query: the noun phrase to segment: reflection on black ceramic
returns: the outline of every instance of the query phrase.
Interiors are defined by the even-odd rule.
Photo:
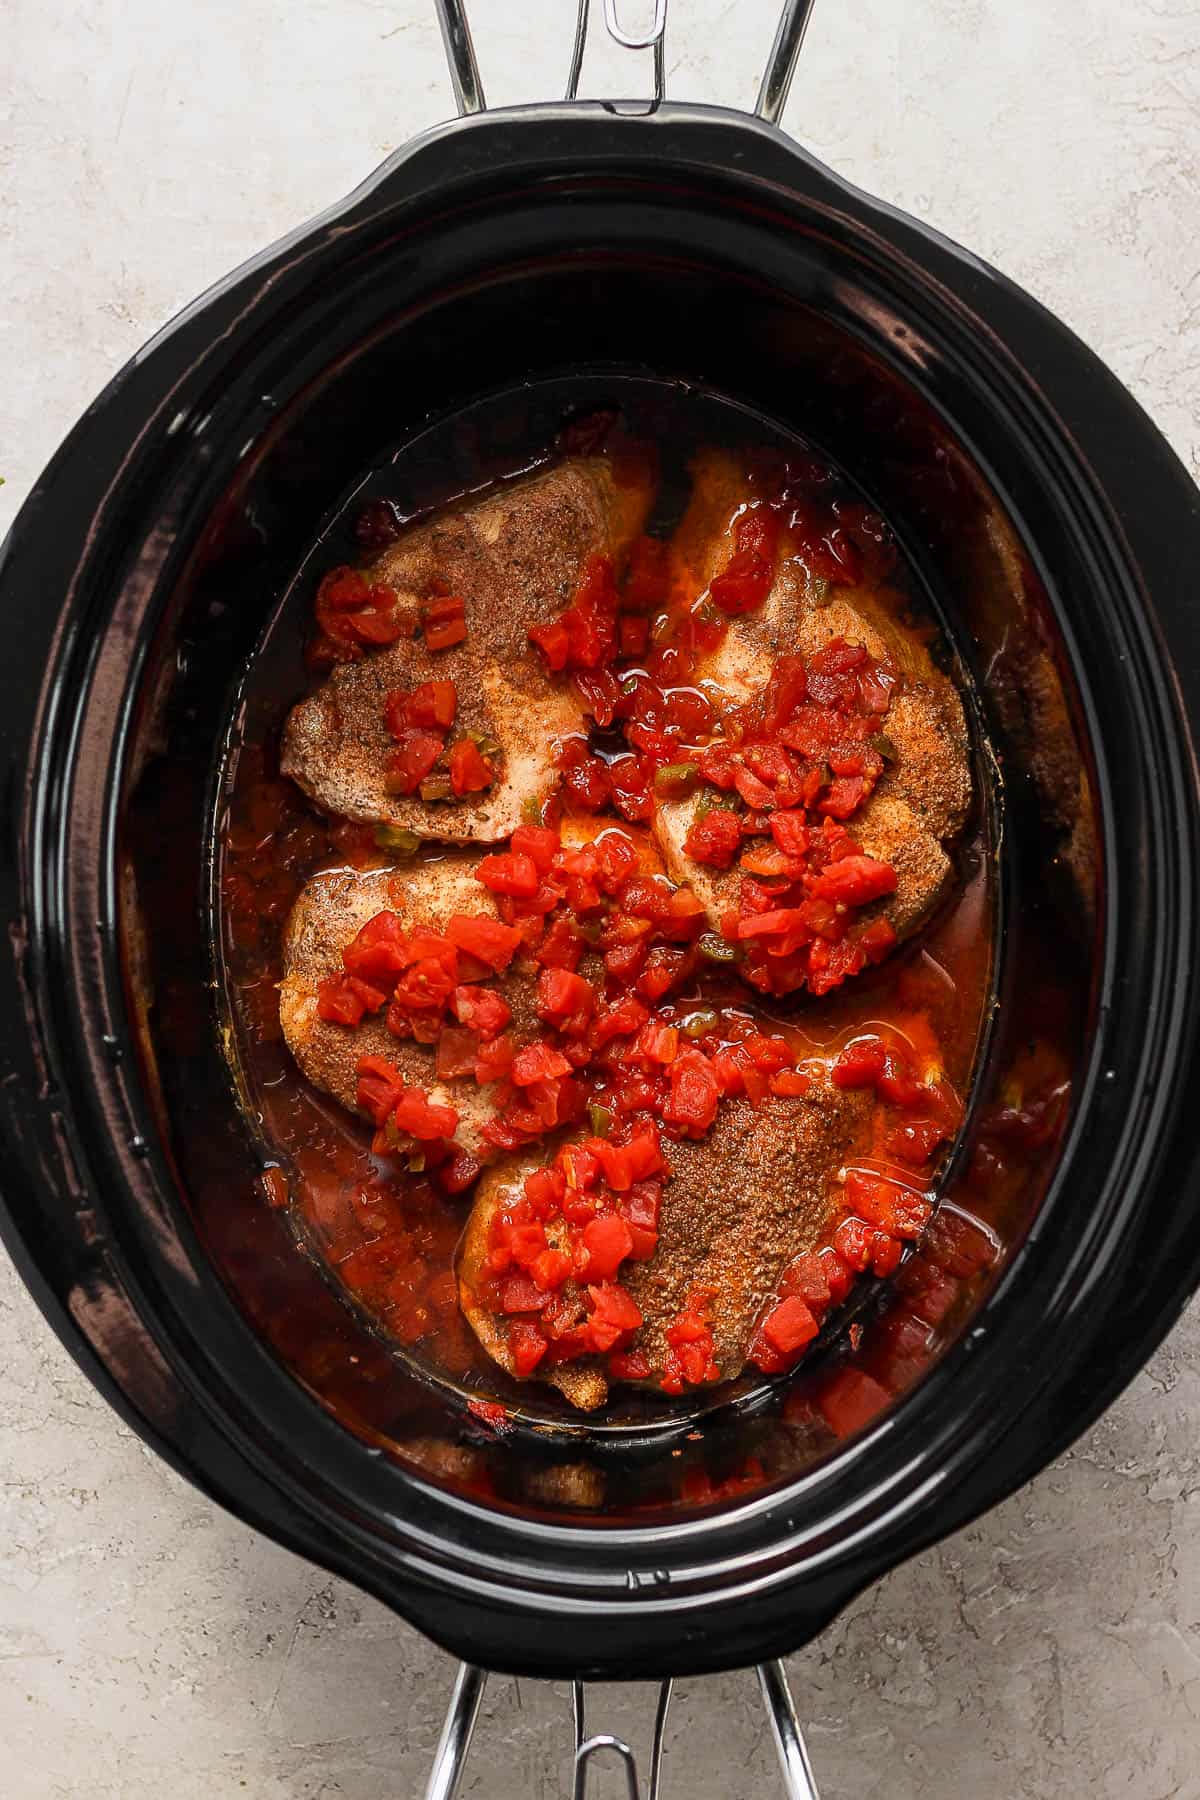
[[[3,997],[4,1230],[27,1278],[72,1350],[144,1435],[244,1517],[387,1599],[434,1636],[492,1666],[563,1674],[561,1642],[542,1625],[569,1602],[577,1673],[734,1666],[799,1644],[875,1574],[1010,1490],[1085,1426],[1162,1336],[1195,1283],[1200,1261],[1185,1204],[1198,1153],[1181,1105],[1195,1076],[1197,798],[1188,727],[1200,708],[1200,673],[1187,629],[1200,518],[1196,492],[1149,423],[1091,356],[1035,305],[969,257],[851,191],[774,133],[721,114],[671,107],[635,118],[589,107],[487,117],[422,140],[335,212],[208,295],[113,383],[62,449],[16,523],[0,574],[11,645],[2,722],[9,768],[3,876],[12,952]],[[1006,782],[1006,936],[997,1013],[962,1178],[986,1177],[1016,1130],[1035,1140],[1040,1196],[1025,1182],[1002,1260],[970,1314],[933,1368],[874,1429],[800,1474],[784,1457],[758,1494],[720,1484],[755,1454],[763,1422],[741,1415],[689,1494],[693,1517],[582,1523],[563,1503],[581,1488],[522,1442],[506,1461],[387,1362],[253,1188],[253,1150],[216,1037],[206,856],[217,761],[239,674],[312,531],[386,448],[488,390],[583,365],[703,383],[804,432],[850,470],[902,534],[974,671]],[[1059,1045],[1052,1090],[1070,1076],[1074,1111],[1021,1121],[1008,1101],[1032,1032]],[[1033,945],[1053,956],[1054,1012]],[[481,1468],[502,1493],[468,1497]]]

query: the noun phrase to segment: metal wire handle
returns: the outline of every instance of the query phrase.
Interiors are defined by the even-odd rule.
[[[775,125],[783,113],[815,0],[785,0],[755,105],[755,115]],[[435,0],[459,116],[477,113],[487,109],[464,0]],[[626,49],[652,49],[654,58],[654,101],[665,99],[665,34],[669,0],[655,0],[654,24],[643,34],[629,32],[621,25],[620,0],[604,0],[604,22],[611,39]],[[566,97],[569,101],[577,97],[589,25],[590,0],[579,0]]]
[[[463,1775],[487,1676],[484,1671],[464,1663],[459,1669],[424,1800],[454,1800]],[[782,1661],[761,1664],[756,1672],[780,1762],[786,1800],[819,1800],[819,1794],[794,1708]],[[589,1770],[593,1761],[606,1754],[616,1757],[624,1772],[627,1800],[642,1800],[635,1755],[627,1741],[611,1733],[587,1734],[584,1684],[576,1681],[572,1689],[574,1736],[572,1800],[586,1800]],[[649,1781],[644,1800],[663,1800],[662,1775],[667,1717],[674,1684],[669,1678],[661,1684],[656,1710]]]
[[[465,1768],[487,1677],[485,1670],[462,1663],[457,1675],[424,1800],[454,1800]],[[819,1795],[781,1661],[759,1665],[757,1677],[778,1754],[787,1800],[819,1800]],[[815,0],[785,0],[756,101],[755,114],[770,123],[777,123],[783,111]],[[459,116],[483,112],[487,105],[463,0],[435,0]],[[636,1760],[629,1743],[611,1733],[586,1734],[584,1684],[573,1683],[574,1754],[572,1800],[586,1800],[589,1766],[602,1755],[616,1756],[623,1769],[628,1800],[642,1800]],[[665,33],[669,0],[655,0],[654,24],[642,35],[627,31],[620,22],[620,0],[604,0],[604,22],[611,38],[626,49],[653,49],[655,102],[665,98]],[[660,1800],[666,1724],[674,1683],[663,1681],[657,1704],[646,1800]],[[577,97],[588,33],[590,0],[579,0],[566,95],[569,101]]]

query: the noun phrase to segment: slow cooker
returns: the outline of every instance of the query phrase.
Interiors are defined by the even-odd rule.
[[[256,1528],[370,1591],[465,1661],[430,1793],[453,1792],[486,1668],[540,1676],[661,1678],[760,1663],[791,1793],[816,1793],[775,1659],[813,1638],[864,1585],[1013,1491],[1089,1425],[1160,1342],[1198,1282],[1200,1245],[1192,1218],[1200,1142],[1187,1102],[1197,1093],[1200,643],[1193,624],[1200,495],[1151,422],[1090,352],[1043,308],[976,257],[840,180],[777,129],[809,6],[786,5],[754,116],[662,98],[664,2],[642,38],[604,11],[619,41],[654,48],[659,94],[649,103],[560,102],[487,113],[461,4],[440,0],[461,118],[399,149],[346,200],[228,276],[159,333],[90,406],[35,486],[2,552],[0,593],[10,626],[1,719],[7,776],[1,875],[8,932],[0,1023],[4,1241],[63,1342],[127,1422],[172,1465]],[[942,613],[975,694],[995,781],[1000,932],[992,1017],[946,1202],[1014,1107],[1005,1097],[1032,1034],[1052,1030],[1070,1068],[1069,1101],[1032,1149],[1029,1180],[987,1267],[884,1411],[812,1460],[799,1454],[780,1394],[631,1446],[600,1430],[497,1439],[371,1336],[254,1184],[264,1152],[230,1078],[213,941],[213,845],[247,662],[323,519],[379,460],[477,398],[582,368],[598,382],[687,383],[800,430],[858,481],[892,525]],[[753,1444],[762,1479],[670,1486],[671,1466],[727,1469]],[[596,1472],[590,1509],[561,1503],[547,1471],[571,1463]],[[610,1740],[586,1738],[579,1708],[580,1767]],[[571,84],[577,83],[588,10],[583,0]],[[632,1504],[641,1484],[675,1503]]]

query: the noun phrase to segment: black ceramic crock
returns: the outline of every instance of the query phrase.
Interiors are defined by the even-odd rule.
[[[0,678],[5,787],[0,883],[8,935],[0,1009],[3,1232],[24,1279],[70,1350],[134,1430],[206,1491],[262,1531],[359,1584],[470,1661],[520,1673],[636,1676],[732,1667],[793,1649],[819,1631],[864,1584],[1006,1495],[1064,1448],[1132,1376],[1178,1315],[1200,1274],[1196,1197],[1198,787],[1193,737],[1200,714],[1200,638],[1194,624],[1200,497],[1154,426],[1088,350],[1040,306],[970,254],[853,189],[767,124],[711,108],[570,103],[486,114],[432,132],[393,156],[345,202],[225,279],[159,334],[93,403],[35,487],[4,548],[0,584],[7,650]],[[757,1493],[645,1523],[488,1502],[425,1474],[323,1404],[318,1375],[290,1368],[237,1291],[255,1253],[280,1254],[266,1235],[213,1254],[200,1195],[254,1157],[225,1074],[206,961],[216,769],[247,655],[323,517],[388,446],[489,390],[575,366],[696,382],[800,428],[854,471],[939,589],[980,693],[1015,813],[1046,807],[1036,753],[1000,696],[976,588],[1021,581],[1024,622],[1059,687],[1088,869],[1068,925],[1085,979],[1071,1115],[1034,1216],[971,1317],[912,1392],[836,1454]],[[997,1018],[980,1082],[1003,1067],[1008,1016],[1037,1005],[1019,955],[1021,907],[1042,903],[1071,858],[1013,826],[1001,850],[1008,901]],[[163,982],[178,993],[173,1033],[161,1030]],[[165,868],[174,905],[145,902]]]

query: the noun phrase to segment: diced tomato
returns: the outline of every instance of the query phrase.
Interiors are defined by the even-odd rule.
[[[689,1307],[676,1316],[664,1332],[671,1349],[668,1357],[668,1377],[676,1374],[693,1385],[718,1378],[719,1372],[713,1360],[714,1340],[711,1328],[698,1311]]]
[[[678,1127],[689,1137],[700,1138],[709,1130],[715,1120],[720,1096],[719,1084],[711,1062],[701,1051],[693,1049],[684,1052],[672,1062],[670,1096],[665,1114],[667,1122]]]
[[[837,777],[831,782],[818,802],[817,809],[821,814],[840,820],[847,819],[853,815],[869,794],[872,784],[859,775],[845,777]]]
[[[485,1039],[498,1035],[510,1023],[512,1015],[510,1006],[503,996],[493,989],[470,984],[460,984],[454,991],[451,1003],[455,1018]]]
[[[385,1059],[377,1057],[367,1057],[359,1060],[356,1068],[357,1086],[356,1103],[366,1113],[380,1126],[397,1104],[406,1085],[397,1068]]]
[[[651,1364],[645,1353],[639,1350],[626,1352],[616,1350],[611,1353],[609,1360],[609,1370],[613,1379],[617,1381],[640,1382],[648,1379],[652,1372]]]
[[[634,942],[619,944],[604,952],[605,969],[622,986],[633,981],[644,966],[647,956],[647,945],[640,939]]]
[[[610,1188],[618,1194],[630,1192],[634,1184],[658,1173],[665,1165],[656,1129],[644,1128],[634,1134],[626,1145],[619,1146],[602,1139],[592,1140],[591,1149],[603,1168],[605,1180]]]
[[[732,863],[742,842],[741,826],[736,815],[724,807],[714,807],[701,818],[693,821],[684,842],[684,852],[694,860],[721,869],[728,868]]]
[[[780,850],[790,857],[804,857],[810,848],[810,832],[802,813],[794,811],[775,811],[770,820],[771,833]]]
[[[612,724],[620,697],[620,689],[612,672],[606,669],[586,671],[577,671],[572,677],[571,685],[584,711],[592,716],[597,726],[604,729]]]
[[[354,1027],[359,1025],[366,1013],[378,1011],[387,1003],[387,992],[351,975],[326,977],[319,985],[317,1009],[319,1017],[326,1021]]]
[[[386,586],[378,585],[371,589],[371,604],[347,616],[342,623],[341,634],[356,642],[373,648],[386,646],[413,634],[415,623],[411,615],[398,607],[396,594]]]
[[[873,1235],[872,1228],[859,1218],[848,1218],[840,1224],[834,1234],[834,1246],[841,1258],[850,1269],[861,1272],[867,1269],[871,1261],[873,1248],[872,1241]]]
[[[847,1437],[862,1429],[887,1405],[890,1397],[882,1385],[861,1371],[850,1367],[843,1367],[822,1384],[816,1395],[818,1407],[830,1428],[840,1438]]]
[[[554,918],[537,949],[536,956],[538,962],[542,967],[574,971],[582,958],[587,943],[574,924],[572,915],[563,911]]]
[[[851,855],[831,864],[817,877],[813,885],[813,894],[839,905],[860,906],[895,891],[897,879],[896,872],[892,865],[864,855]]]
[[[633,1246],[628,1254],[632,1260],[645,1260],[652,1255],[657,1244],[659,1217],[661,1202],[661,1182],[651,1179],[633,1183],[628,1194],[620,1203],[620,1210],[630,1229]]]
[[[464,599],[456,596],[441,596],[427,603],[422,610],[424,636],[426,648],[431,651],[438,651],[452,646],[464,640],[467,634]]]
[[[519,898],[528,898],[536,894],[539,886],[539,874],[533,859],[526,854],[509,852],[489,855],[481,859],[476,871],[476,879],[494,893],[508,895]]]
[[[435,1066],[435,1073],[440,1081],[473,1074],[480,1041],[475,1032],[466,1028],[454,1026],[444,1026],[438,1036]]]
[[[538,1041],[518,1051],[513,1060],[511,1070],[511,1078],[518,1086],[525,1087],[544,1080],[551,1080],[569,1073],[571,1066],[565,1057],[548,1042]]]
[[[932,1326],[940,1324],[957,1300],[961,1290],[959,1281],[919,1256],[899,1275],[897,1285],[905,1294],[908,1306],[916,1316]]]
[[[780,1097],[803,1097],[811,1088],[811,1078],[799,1070],[786,1069],[778,1072],[770,1077],[770,1090],[773,1095]]]
[[[590,1037],[594,1047],[601,1048],[616,1037],[634,1035],[649,1018],[648,1009],[638,1000],[632,996],[625,996],[595,1019],[591,1029]]]
[[[873,1234],[871,1268],[875,1275],[885,1278],[891,1276],[900,1266],[903,1255],[903,1243],[882,1231],[878,1230]]]
[[[473,1184],[482,1172],[482,1162],[461,1147],[450,1159],[436,1170],[437,1181],[444,1191],[452,1195],[460,1194]]]
[[[926,1256],[952,1276],[963,1279],[992,1264],[996,1259],[997,1245],[989,1230],[982,1222],[963,1213],[942,1208],[931,1223],[924,1237],[923,1251]]]
[[[343,963],[347,973],[373,985],[390,988],[411,959],[410,943],[397,914],[391,911],[381,911],[368,920],[343,952]]]
[[[603,760],[589,754],[581,740],[568,740],[568,746],[572,744],[580,747],[573,749],[565,747],[558,757],[558,766],[563,775],[563,782],[569,796],[579,807],[588,812],[598,812],[606,805],[613,792],[613,780]]]
[[[472,955],[495,972],[501,972],[509,966],[521,942],[521,933],[516,929],[484,915],[453,915],[446,924],[446,935],[458,948]]]
[[[457,797],[486,790],[494,783],[495,772],[491,761],[483,756],[477,745],[471,738],[460,738],[451,748],[447,759],[452,789]]]
[[[882,961],[895,947],[898,941],[894,928],[887,919],[877,918],[858,930],[856,941],[858,947],[866,957],[867,962],[873,965]]]
[[[559,833],[553,829],[522,824],[513,832],[510,842],[511,849],[514,853],[529,857],[533,862],[539,874],[545,876],[553,869],[555,857],[561,847]]]
[[[609,1280],[616,1276],[621,1264],[633,1249],[633,1239],[628,1224],[619,1215],[609,1213],[595,1218],[584,1227],[582,1239],[587,1255],[585,1271],[590,1278]]]
[[[748,768],[740,765],[735,771],[734,780],[735,788],[748,807],[755,811],[774,806],[774,795],[771,788]]]
[[[483,1042],[479,1048],[474,1067],[474,1079],[482,1086],[508,1077],[515,1051],[515,1047],[510,1033],[503,1033]]]
[[[548,1218],[558,1213],[566,1190],[566,1181],[562,1169],[556,1165],[546,1168],[532,1170],[523,1183],[523,1195],[538,1216]]]
[[[807,674],[803,657],[795,654],[784,654],[777,657],[762,697],[761,708],[762,729],[769,737],[791,718],[797,707],[805,700],[807,693]]]
[[[886,1049],[880,1038],[858,1039],[843,1051],[833,1066],[831,1078],[836,1087],[851,1089],[875,1086],[883,1074],[886,1061]]]
[[[467,1404],[467,1410],[485,1429],[497,1435],[502,1435],[512,1428],[508,1409],[498,1402],[473,1397]]]
[[[741,941],[759,937],[785,937],[796,933],[808,935],[808,923],[805,913],[799,908],[788,907],[755,913],[739,919],[737,926],[737,936]]]
[[[540,1016],[565,1031],[569,1026],[580,1031],[585,1029],[595,1007],[595,991],[586,979],[565,969],[544,968],[539,978],[537,992],[537,1010]]]
[[[387,793],[403,796],[415,793],[439,759],[445,746],[445,740],[440,736],[406,727],[399,735],[397,748],[388,759],[385,766],[384,783]]]
[[[644,967],[636,982],[636,991],[641,998],[650,1002],[658,1001],[674,986],[690,973],[694,965],[694,956],[688,951],[660,945],[650,950]]]
[[[777,1303],[762,1321],[761,1330],[775,1350],[786,1357],[792,1355],[817,1335],[818,1325],[809,1308],[801,1298],[790,1294]]]
[[[736,615],[756,609],[765,600],[773,582],[775,549],[778,533],[778,521],[773,513],[764,506],[742,514],[735,529],[734,551],[724,571],[710,583],[709,597],[727,615]]]
[[[551,1296],[539,1288],[531,1276],[525,1273],[514,1273],[506,1277],[500,1282],[498,1290],[500,1309],[507,1314],[539,1311],[549,1303]]]
[[[819,1255],[808,1252],[800,1255],[784,1270],[779,1283],[780,1293],[786,1296],[792,1295],[803,1301],[812,1312],[818,1315],[828,1307],[831,1297],[823,1263]]]
[[[452,1138],[458,1126],[460,1115],[451,1107],[431,1102],[426,1092],[418,1087],[406,1087],[396,1105],[392,1117],[397,1131],[423,1142]]]
[[[588,1286],[591,1308],[588,1324],[589,1337],[595,1350],[602,1353],[612,1349],[621,1338],[637,1329],[643,1322],[642,1313],[630,1294],[621,1286],[611,1283]]]
[[[546,623],[529,626],[527,635],[543,654],[551,672],[560,672],[566,668],[570,649],[570,637],[566,627],[561,621],[556,620]]]
[[[412,691],[402,689],[394,690],[385,697],[384,716],[389,732],[400,739],[407,729],[415,727],[445,733],[453,724],[457,710],[457,691],[453,681],[440,679],[423,682]]]
[[[319,602],[334,611],[353,610],[368,604],[371,594],[371,585],[363,571],[347,566],[340,566],[328,572],[320,583]]]
[[[532,1375],[544,1357],[548,1347],[547,1340],[537,1325],[531,1321],[518,1318],[511,1322],[508,1333],[508,1345],[515,1375],[522,1380]]]
[[[556,1292],[563,1286],[571,1273],[571,1263],[569,1258],[562,1252],[553,1248],[547,1248],[538,1255],[532,1266],[532,1273],[539,1286],[547,1291]]]
[[[836,1305],[846,1298],[854,1284],[854,1273],[842,1259],[835,1248],[827,1246],[818,1253],[824,1277],[829,1290],[831,1302]]]
[[[678,1028],[651,1016],[644,1026],[638,1038],[637,1053],[651,1063],[664,1066],[670,1065],[678,1054],[680,1037]]]
[[[845,1187],[846,1203],[857,1214],[891,1237],[915,1239],[920,1236],[931,1214],[932,1206],[926,1196],[910,1187],[869,1171],[851,1168],[847,1173]]]
[[[393,995],[393,1010],[404,1015],[427,1012],[440,1012],[450,998],[458,981],[457,956],[452,950],[449,955],[439,953],[417,959],[398,980]]]

